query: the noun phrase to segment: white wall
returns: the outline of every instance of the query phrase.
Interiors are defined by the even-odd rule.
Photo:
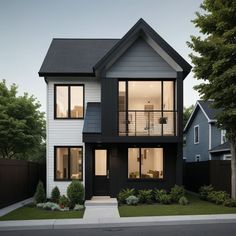
[[[52,77],[47,79],[48,82],[47,87],[47,188],[47,197],[50,197],[51,191],[53,187],[58,186],[60,190],[61,194],[65,194],[67,187],[71,182],[54,181],[54,146],[84,146],[84,143],[82,141],[82,132],[83,128],[84,120],[54,120],[54,84],[64,84],[62,83],[71,84],[84,84],[85,88],[85,115],[87,102],[100,102],[101,96],[100,92],[101,90],[100,85],[100,81],[94,78],[90,78],[88,77],[84,78],[72,77],[70,78],[66,77]],[[84,165],[83,168],[83,181],[84,183],[85,174]],[[83,147],[83,164],[85,163],[84,158],[85,151]]]

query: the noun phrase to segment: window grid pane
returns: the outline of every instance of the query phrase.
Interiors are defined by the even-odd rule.
[[[59,118],[64,118],[68,117],[68,86],[57,86],[56,89],[56,116]]]
[[[70,148],[70,178],[73,179],[82,179],[82,148]]]
[[[68,159],[69,157],[68,148],[57,148],[56,151],[56,179],[68,179],[69,170],[68,165]]]
[[[71,86],[70,89],[70,106],[71,118],[82,118],[84,114],[83,113],[83,102],[84,104],[83,97],[83,86]]]

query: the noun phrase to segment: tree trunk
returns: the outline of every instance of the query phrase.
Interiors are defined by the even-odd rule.
[[[236,144],[235,140],[231,140],[233,141],[230,141],[231,153],[231,194],[232,198],[236,199]]]

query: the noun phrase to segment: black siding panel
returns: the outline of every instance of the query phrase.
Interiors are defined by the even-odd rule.
[[[118,112],[117,105],[118,92],[117,83],[117,79],[107,78],[102,78],[101,99],[101,106],[102,114],[101,112],[102,122],[102,135],[105,136],[116,136],[117,134],[117,110]]]

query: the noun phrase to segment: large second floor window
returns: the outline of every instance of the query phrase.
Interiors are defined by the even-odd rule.
[[[55,118],[64,119],[80,119],[84,117],[84,86],[82,85],[55,85]]]
[[[163,135],[168,136],[172,136],[176,134],[176,112],[175,105],[176,101],[175,96],[175,85],[174,81],[119,81],[119,135],[140,136],[159,136]]]

